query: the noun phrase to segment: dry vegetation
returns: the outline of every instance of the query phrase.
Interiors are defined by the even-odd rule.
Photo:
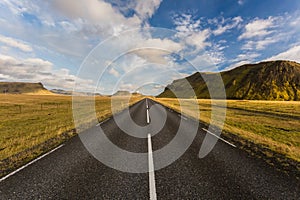
[[[72,97],[60,95],[24,95],[0,94],[0,176],[23,164],[65,141],[75,134],[72,110]],[[300,160],[300,102],[270,101],[249,101],[227,100],[227,104],[226,117],[223,136],[227,133],[231,133],[265,147],[288,157],[299,162]],[[211,120],[212,101],[208,100],[196,100],[200,109],[200,116],[196,116],[190,100],[184,99],[182,103],[183,112],[208,124]],[[98,121],[102,121],[106,118],[112,115],[110,97],[95,97],[95,108]],[[166,98],[157,98],[155,100],[180,112],[179,100]],[[91,122],[90,114],[86,113],[87,108],[83,105],[78,113],[87,116],[82,118],[81,124],[87,128]],[[121,97],[117,97],[118,102],[116,112],[128,106],[127,98]],[[218,112],[224,101],[219,100],[212,102]],[[129,104],[139,101],[143,97],[132,97]],[[87,101],[94,100],[90,98],[84,99],[80,101],[88,103],[85,105],[90,106]]]
[[[300,162],[300,102],[292,101],[251,101],[227,100],[226,120],[223,128],[224,132],[223,134],[230,133],[240,136],[240,137],[253,142],[267,148],[284,155],[287,157]],[[216,106],[216,110],[220,109],[219,105],[224,104],[221,100],[215,100],[213,105],[210,100],[198,100],[200,111],[200,116],[195,116],[194,112],[191,105],[191,100],[182,100],[182,107],[185,113],[186,114],[195,118],[199,119],[207,124],[210,123],[211,117],[211,111],[212,105]],[[159,98],[155,100],[160,102],[165,105],[174,109],[180,112],[179,100],[166,98]]]
[[[73,136],[75,134],[72,110],[72,96],[54,95],[39,95],[1,94],[0,97],[0,176],[6,173],[10,170],[32,159],[54,147]],[[96,115],[99,121],[101,121],[112,115],[111,106],[111,97],[95,97],[95,99],[95,105]],[[127,98],[121,97],[116,97],[119,101],[118,107],[116,111],[120,110],[128,106]],[[87,125],[91,122],[91,118],[88,117],[82,118],[81,125]],[[130,99],[130,104],[136,102],[143,97],[134,97]],[[83,105],[80,112],[84,113],[86,109]],[[83,99],[82,101],[94,100],[94,99],[89,98],[87,99]]]

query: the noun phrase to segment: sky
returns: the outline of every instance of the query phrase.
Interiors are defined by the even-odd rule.
[[[219,72],[232,69],[243,64],[254,63],[271,60],[292,60],[300,63],[300,1],[296,0],[192,0],[55,0],[1,0],[0,8],[0,81],[42,82],[49,89],[57,88],[67,90],[90,91],[105,94],[111,94],[119,90],[137,91],[146,94],[158,94],[175,79],[185,77],[197,71]]]

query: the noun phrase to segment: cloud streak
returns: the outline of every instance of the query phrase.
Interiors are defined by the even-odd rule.
[[[300,45],[295,45],[297,46],[294,46],[290,48],[285,51],[271,57],[265,60],[287,60],[294,61],[300,63]]]
[[[244,39],[254,38],[263,37],[269,35],[273,32],[272,27],[273,29],[276,18],[272,17],[270,17],[266,19],[258,19],[258,18],[245,25],[244,32],[238,38],[239,40]]]
[[[13,38],[4,36],[2,35],[0,35],[0,42],[11,47],[17,48],[22,51],[27,52],[31,52],[33,51],[32,47],[23,41],[17,40]]]

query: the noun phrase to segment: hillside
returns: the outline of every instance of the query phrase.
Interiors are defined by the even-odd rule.
[[[124,91],[120,90],[121,91],[118,91],[111,96],[129,96],[132,94],[128,91]]]
[[[227,97],[227,99],[241,99],[264,100],[300,100],[300,64],[295,62],[287,61],[269,61],[267,62],[263,62],[256,64],[249,64],[238,67],[228,71],[221,72],[222,79],[223,79]],[[162,93],[157,97],[168,97],[172,98],[175,97],[170,89],[177,91],[177,97],[184,98],[193,98],[194,94],[186,88],[188,88],[186,84],[190,83],[194,90],[197,98],[210,98],[206,84],[203,79],[203,77],[212,82],[216,79],[216,74],[212,73],[200,73],[198,72],[186,78],[187,82],[182,79],[175,80],[172,84],[168,85]],[[213,88],[216,90],[219,88]]]
[[[15,94],[40,94],[44,95],[53,94],[42,85],[42,83],[35,83],[17,82],[0,82],[0,93]]]
[[[111,96],[143,96],[139,93],[135,92],[131,93],[131,92],[123,90],[120,90],[118,91]]]

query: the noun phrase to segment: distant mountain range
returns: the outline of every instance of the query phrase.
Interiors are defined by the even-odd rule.
[[[42,83],[34,83],[16,82],[0,82],[0,93],[17,94],[40,94],[47,95],[54,94],[48,90],[44,87]]]
[[[119,90],[121,91],[118,91],[111,96],[132,96],[130,95],[138,96],[142,96],[142,94],[134,92],[132,93],[128,91],[123,90]]]
[[[269,61],[256,64],[249,64],[238,67],[231,70],[222,72],[220,73],[224,83],[227,99],[237,99],[260,100],[300,100],[300,64],[295,62],[287,61]],[[171,89],[176,91],[177,97],[184,98],[210,98],[207,86],[203,78],[204,76],[206,80],[213,82],[217,77],[215,73],[200,73],[198,72],[183,79],[179,79],[174,81],[169,85],[165,89],[158,97],[165,97],[174,98],[175,96]],[[187,84],[190,84],[194,90],[194,94],[190,89],[189,91]]]
[[[228,71],[221,72],[220,74],[223,80],[226,92],[227,99],[238,99],[261,100],[293,100],[300,101],[300,64],[295,62],[287,61],[269,61],[256,64],[249,64],[238,67]],[[175,80],[169,85],[165,89],[158,97],[174,98],[175,96],[171,89],[176,92],[177,98],[202,98],[209,99],[210,97],[207,86],[203,78],[213,84],[217,77],[216,73],[197,72],[192,75],[182,79]],[[21,94],[36,94],[51,95],[55,94],[70,95],[74,94],[72,91],[67,91],[59,89],[54,89],[50,91],[45,88],[42,83],[7,82],[0,82],[0,93]],[[112,95],[115,96],[129,96],[131,92],[125,91],[119,91]],[[100,95],[102,94],[84,93],[75,93],[75,94],[94,95]],[[194,91],[188,90],[191,86]],[[141,94],[133,93],[133,95],[139,95]],[[218,88],[214,88],[213,89],[218,90]]]
[[[59,89],[55,89],[49,90],[44,87],[42,83],[38,83],[18,82],[0,82],[0,93],[11,94],[26,94],[47,95],[80,95],[95,96],[93,95],[102,96],[112,96],[112,95],[101,95],[100,93],[82,92],[76,92]],[[137,96],[142,94],[136,93],[131,93],[127,91],[122,91],[122,90],[115,93],[114,92],[113,96],[127,96],[133,95]]]
[[[129,96],[132,94],[128,91],[125,91],[122,90],[118,91],[111,96]]]
[[[96,95],[99,96],[103,96],[99,93],[85,92],[76,92],[68,90],[56,89],[51,89],[50,91],[53,93],[63,95],[81,95],[92,96]]]

